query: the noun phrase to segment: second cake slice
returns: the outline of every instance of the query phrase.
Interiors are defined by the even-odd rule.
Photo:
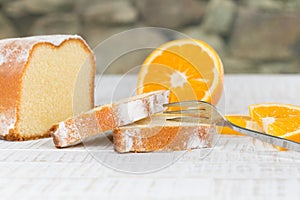
[[[115,129],[113,134],[115,150],[120,153],[133,152],[142,152],[165,151],[188,150],[199,148],[210,147],[212,142],[213,136],[216,132],[216,129],[214,125],[205,124],[189,122],[179,122],[171,121],[167,120],[168,116],[170,118],[175,117],[162,114],[157,114],[145,119],[141,120],[132,124],[120,127]]]

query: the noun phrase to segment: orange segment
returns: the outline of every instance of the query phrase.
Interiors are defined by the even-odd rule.
[[[216,105],[222,95],[223,87],[223,80],[224,72],[222,63],[220,58],[213,48],[204,42],[199,40],[189,39],[184,39],[180,40],[175,40],[167,43],[154,50],[146,59],[143,64],[139,73],[137,87],[137,94],[140,94],[157,90],[165,89],[169,89],[171,93],[169,101],[171,102],[190,100],[198,99],[206,101]]]
[[[298,106],[283,104],[277,104],[271,103],[273,104],[257,104],[249,106],[249,111],[252,118],[257,122],[262,125],[264,131],[268,134],[281,137],[287,139],[298,142],[300,142],[300,107]],[[281,147],[276,147],[277,149],[282,150],[287,150]]]
[[[257,131],[262,131],[261,127],[249,116],[245,115],[225,115],[226,119],[230,121],[232,123],[241,127]],[[245,135],[239,132],[235,131],[232,129],[228,127],[218,129],[220,130],[219,133],[222,134],[242,135]]]

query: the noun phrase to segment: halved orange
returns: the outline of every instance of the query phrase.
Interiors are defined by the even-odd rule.
[[[300,107],[288,104],[282,104],[268,103],[266,104],[257,104],[249,106],[250,116],[258,123],[262,126],[265,133],[272,135],[277,136],[288,139],[294,141],[300,142]],[[275,147],[282,151],[286,149],[279,147]]]
[[[245,115],[227,115],[224,117],[232,123],[241,127],[257,131],[262,131],[261,127],[249,116]],[[228,127],[224,127],[219,129],[220,130],[219,133],[222,134],[239,135],[245,135],[232,129]]]
[[[170,102],[173,102],[189,100],[203,100],[211,103],[215,105],[217,104],[222,94],[223,88],[223,82],[224,72],[222,63],[220,58],[214,49],[204,42],[199,40],[191,39],[182,39],[180,40],[175,40],[167,43],[154,50],[146,59],[143,64],[138,75],[137,94],[140,94],[157,90],[167,89],[170,90]]]

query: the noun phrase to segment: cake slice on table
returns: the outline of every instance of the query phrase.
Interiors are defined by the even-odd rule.
[[[53,124],[65,119],[70,116],[86,111],[94,107],[94,91],[95,59],[93,53],[85,41],[80,36],[74,35],[51,35],[47,36],[38,36],[0,40],[0,137],[7,140],[24,140],[41,138],[50,136],[50,129]]]
[[[197,148],[210,147],[213,136],[216,131],[215,126],[206,124],[200,124],[189,122],[180,122],[170,121],[166,120],[167,116],[168,115],[159,114],[151,116],[150,118],[141,120],[133,124],[116,128],[113,133],[114,147],[116,151],[120,153],[133,152],[142,152],[165,151],[188,150]]]
[[[161,90],[157,91],[143,94],[109,104],[103,105],[95,108],[87,112],[67,119],[53,126],[52,131],[52,135],[54,143],[56,147],[65,147],[77,144],[81,142],[85,139],[94,135],[105,132],[109,130],[112,130],[120,126],[126,125],[134,122],[148,117],[156,113],[164,111],[163,103],[164,104],[168,103],[169,95],[169,90]]]

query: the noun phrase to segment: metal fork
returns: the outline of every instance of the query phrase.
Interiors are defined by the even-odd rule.
[[[164,114],[168,114],[167,120],[185,122],[189,122],[210,124],[214,124],[219,126],[228,127],[234,130],[244,134],[268,143],[285,148],[296,151],[300,151],[300,143],[289,140],[275,136],[270,135],[241,127],[230,122],[218,111],[216,107],[209,103],[203,101],[197,100],[190,100],[192,101],[173,102],[175,103],[164,104],[164,107],[173,108],[178,108],[180,109],[165,111]],[[174,117],[172,116],[174,113]]]

